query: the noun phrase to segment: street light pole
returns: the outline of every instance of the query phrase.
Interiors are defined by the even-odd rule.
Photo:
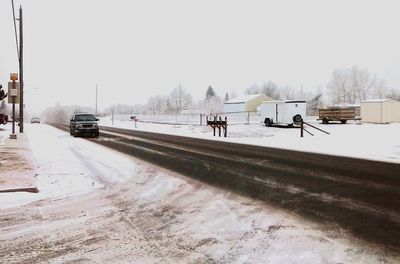
[[[20,118],[19,124],[20,122],[19,130],[20,128],[20,133],[23,133],[24,127],[24,91],[23,70],[23,13],[22,8],[20,5],[19,14],[19,34],[20,38],[19,45],[19,67],[20,87],[20,97],[19,112]]]

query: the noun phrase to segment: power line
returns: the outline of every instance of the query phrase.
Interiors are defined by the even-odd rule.
[[[15,13],[14,2],[15,1],[11,0],[12,5],[13,19],[14,24],[15,38],[16,42],[17,54],[18,60],[20,57],[20,56],[18,44],[18,37],[17,33],[16,20]]]

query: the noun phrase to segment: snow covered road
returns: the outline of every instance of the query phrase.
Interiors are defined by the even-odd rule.
[[[81,138],[73,138],[67,133],[46,125],[33,125],[26,128],[31,144],[32,151],[37,165],[39,194],[0,194],[0,263],[20,262],[25,263],[172,263],[395,263],[400,261],[399,252],[389,252],[353,238],[335,226],[320,225],[303,219],[289,212],[282,211],[267,204],[217,189],[103,147]]]

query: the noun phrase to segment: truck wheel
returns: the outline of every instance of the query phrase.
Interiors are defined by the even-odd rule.
[[[325,117],[323,118],[322,119],[322,123],[324,124],[328,124],[329,123],[329,119]]]
[[[340,120],[341,123],[344,124],[348,121],[346,120]]]
[[[272,126],[272,122],[270,118],[265,118],[265,121],[264,122],[267,127],[271,127]]]
[[[296,114],[293,118],[293,122],[296,123],[297,123],[301,122],[302,118],[300,114]]]

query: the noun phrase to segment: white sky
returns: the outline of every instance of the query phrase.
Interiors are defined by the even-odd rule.
[[[99,84],[99,107],[103,108],[115,103],[137,104],[146,103],[149,96],[168,93],[180,83],[197,99],[203,98],[208,85],[212,85],[220,96],[234,89],[240,95],[247,86],[271,80],[279,84],[314,89],[319,85],[325,86],[329,80],[333,69],[355,65],[368,70],[386,81],[389,87],[400,89],[400,28],[400,1],[379,0],[373,1],[340,0],[264,1],[204,0],[200,1],[178,0],[159,1],[149,0],[144,1],[122,0],[107,1],[83,0],[39,0],[31,1],[15,0],[16,7],[22,4],[24,11],[25,81],[27,106],[36,109],[59,102],[63,104],[77,104],[94,106],[95,84]],[[5,87],[11,72],[18,71],[11,7],[11,1],[1,0],[0,5],[0,81]]]

